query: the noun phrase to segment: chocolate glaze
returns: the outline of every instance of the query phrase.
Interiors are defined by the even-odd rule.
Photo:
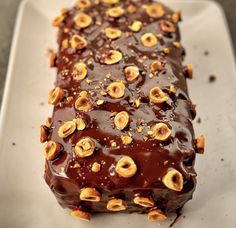
[[[166,34],[160,29],[159,20],[164,19],[171,21],[170,16],[173,12],[165,7],[165,15],[161,18],[150,18],[141,6],[152,3],[148,0],[137,1],[133,0],[128,0],[115,4],[122,6],[124,10],[131,4],[137,6],[137,12],[132,14],[126,12],[124,16],[117,19],[109,18],[105,13],[106,9],[111,6],[103,3],[93,4],[84,11],[93,18],[93,24],[85,29],[79,29],[74,23],[74,17],[79,11],[74,7],[67,12],[64,22],[60,26],[58,38],[59,48],[56,64],[58,71],[55,85],[65,89],[65,99],[54,107],[52,120],[53,124],[49,138],[63,146],[63,152],[53,161],[47,161],[45,168],[45,179],[61,205],[66,208],[74,209],[80,207],[92,212],[107,212],[106,205],[109,198],[116,197],[125,199],[128,205],[126,212],[146,213],[151,210],[132,203],[135,195],[147,196],[152,195],[155,201],[155,208],[161,209],[167,213],[174,212],[183,206],[192,196],[196,183],[196,174],[193,167],[195,158],[194,135],[192,123],[192,104],[188,94],[182,63],[185,51],[183,47],[176,48],[173,44],[174,40],[180,42],[180,33],[176,24],[176,33]],[[88,126],[85,130],[76,132],[65,139],[60,138],[57,133],[59,128],[63,122],[71,120],[77,117],[84,117]],[[138,168],[136,175],[127,179],[119,177],[115,170],[116,163],[122,155],[127,155],[133,158]],[[181,172],[184,178],[184,186],[182,192],[176,192],[165,187],[161,180],[169,168],[174,168]],[[149,137],[147,141],[142,138],[147,135],[148,127],[160,122],[167,122],[171,129],[171,138],[166,142],[160,142]],[[96,143],[96,151],[92,156],[85,158],[79,158],[74,155],[74,147],[80,138],[86,136],[93,138]],[[160,105],[153,104],[149,100],[148,95],[151,88],[158,86],[166,93],[172,84],[178,90],[175,96],[170,94],[167,103]],[[104,91],[110,83],[119,79],[126,82],[125,96],[120,99],[113,99],[108,96],[102,96],[99,92]],[[91,112],[78,112],[74,107],[74,103],[82,90],[96,92],[89,97],[93,105]],[[126,110],[131,116],[130,126],[123,131],[117,130],[114,126],[113,120],[110,116],[112,112],[117,112]],[[63,40],[71,38],[75,33],[84,36],[89,43],[84,50],[75,50],[69,47],[63,50],[62,45]],[[80,189],[85,187],[94,187],[102,193],[102,201],[94,203],[80,201],[79,197]],[[91,84],[86,83],[86,79],[80,82],[73,79],[72,72],[74,64],[80,61],[85,62],[88,66],[88,78],[92,80]],[[118,64],[106,65],[101,62],[101,56],[106,50],[116,49],[123,53],[123,58]],[[155,47],[149,48],[141,44],[140,36],[148,32],[164,35]],[[138,80],[131,84],[126,81],[123,71],[125,66],[135,65],[140,69],[141,75]],[[149,78],[149,65],[155,60],[160,60],[165,68],[156,76]],[[112,41],[106,37],[102,31],[108,27],[119,28],[122,32],[121,37]],[[136,33],[130,33],[127,37],[126,32],[130,32],[128,27],[135,20],[142,21],[143,27],[141,31]],[[127,146],[123,145],[120,136],[128,133],[131,129],[133,137],[133,143]],[[101,171],[97,173],[91,172],[91,166],[95,161],[102,164]],[[142,118],[146,124],[142,133],[136,132],[137,123]],[[141,106],[137,108],[129,102],[130,98],[141,100]],[[95,105],[98,99],[102,99],[106,102],[100,106]],[[112,148],[110,140],[117,142],[118,148]],[[163,50],[170,47],[170,54],[164,54]],[[74,163],[79,163],[81,168],[73,168]],[[74,98],[69,103],[66,98],[70,96]],[[104,76],[111,74],[109,79]],[[99,84],[101,89],[95,89]],[[102,24],[97,26],[96,21]]]

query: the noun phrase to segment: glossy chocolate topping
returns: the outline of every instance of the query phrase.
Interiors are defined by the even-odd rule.
[[[134,196],[152,196],[155,202],[154,208],[160,209],[167,213],[175,211],[180,208],[191,198],[196,184],[194,166],[196,152],[192,122],[193,116],[193,106],[188,94],[186,82],[186,73],[182,63],[185,53],[184,49],[180,43],[180,36],[176,18],[177,14],[161,4],[164,14],[154,17],[147,14],[147,7],[151,5],[153,1],[145,0],[140,1],[132,0],[126,0],[111,4],[92,0],[90,6],[81,10],[93,20],[84,28],[87,18],[83,18],[81,26],[79,22],[75,23],[77,16],[81,11],[77,7],[63,11],[63,17],[59,27],[59,33],[58,37],[59,49],[55,62],[58,71],[55,86],[64,89],[64,95],[61,101],[55,105],[48,140],[52,140],[61,145],[62,151],[53,161],[46,161],[45,179],[62,206],[72,209],[79,208],[94,212],[108,212],[106,208],[107,201],[113,197],[124,199],[128,205],[127,212],[147,212],[151,209],[142,207],[133,203]],[[137,166],[137,171],[134,176],[127,178],[122,177],[115,171],[118,160],[126,155],[131,157]],[[184,183],[181,191],[174,191],[166,187],[163,183],[163,178],[170,168],[177,170],[182,174]],[[59,137],[58,130],[63,124],[77,118],[82,118],[87,126],[84,130],[76,130],[66,138]],[[75,152],[75,145],[82,139],[88,137],[96,144],[93,154],[87,157],[79,157]],[[100,202],[79,201],[80,190],[86,187],[96,188],[103,196]],[[165,123],[171,131],[170,137],[163,141],[157,140],[152,135],[153,126],[159,123]],[[107,87],[114,82],[119,82],[125,85],[124,95],[119,98],[114,98],[108,94]],[[122,130],[117,129],[114,123],[114,116],[120,111],[126,111],[129,115],[128,125]],[[166,102],[156,103],[149,98],[150,90],[155,87],[159,87],[167,97]],[[89,111],[82,111],[75,107],[76,100],[81,96],[81,91],[87,91],[86,98],[90,105]],[[79,80],[74,74],[75,64],[83,62],[87,68],[87,73],[85,79]],[[122,53],[122,58],[116,63],[107,65],[105,60],[110,50],[116,50]],[[138,77],[132,81],[128,81],[124,71],[127,66],[136,66],[139,71]],[[72,39],[74,35],[82,36],[88,43],[83,49],[73,48]],[[148,33],[153,33],[157,40],[156,44],[151,47],[142,42],[142,36]],[[121,30],[121,35],[114,39],[107,38],[106,27]],[[125,13],[118,17],[111,17],[107,10],[119,6]],[[134,21],[140,21],[142,25],[140,31],[133,32],[131,28]],[[151,66],[154,61],[161,62],[160,69],[153,73]],[[129,135],[133,141],[126,146],[120,137]],[[91,170],[95,161],[101,165],[100,171],[96,172]],[[146,42],[152,42],[148,38]]]

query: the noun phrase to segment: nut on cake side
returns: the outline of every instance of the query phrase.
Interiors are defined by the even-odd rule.
[[[146,213],[149,220],[154,221],[164,221],[170,213],[180,210],[187,201],[191,199],[196,185],[196,174],[194,168],[194,164],[196,153],[204,153],[204,137],[195,138],[192,122],[196,114],[195,107],[190,100],[187,89],[186,78],[192,78],[192,65],[183,66],[185,51],[180,42],[178,23],[181,19],[180,11],[174,12],[160,3],[148,0],[139,1],[131,0],[124,1],[114,0],[78,0],[72,9],[63,9],[60,15],[53,21],[53,25],[59,28],[58,39],[59,49],[57,53],[51,53],[50,60],[50,67],[56,67],[58,71],[54,88],[49,93],[48,103],[54,106],[52,118],[47,118],[46,123],[40,127],[40,140],[44,145],[44,152],[46,160],[45,169],[45,179],[61,206],[71,210],[70,214],[85,220],[89,220],[93,212],[129,212]]]

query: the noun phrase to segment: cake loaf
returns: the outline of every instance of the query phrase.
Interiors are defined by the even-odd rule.
[[[50,90],[48,102],[54,106],[53,117],[47,119],[45,125],[40,126],[41,140],[44,144],[44,153],[46,158],[45,173],[45,179],[61,206],[71,210],[70,214],[89,221],[92,212],[129,212],[146,213],[149,220],[154,221],[161,221],[166,219],[169,214],[180,210],[187,201],[192,198],[196,183],[196,174],[194,168],[194,164],[196,153],[202,153],[204,148],[204,137],[195,139],[192,122],[196,114],[195,108],[189,97],[185,78],[192,78],[192,65],[182,65],[185,54],[185,50],[181,44],[178,23],[181,19],[180,11],[174,12],[162,4],[148,0],[119,0],[79,0],[72,9],[63,9],[61,14],[53,21],[53,25],[59,28],[58,39],[59,49],[57,53],[51,53],[50,66],[57,68],[57,75],[54,89]]]

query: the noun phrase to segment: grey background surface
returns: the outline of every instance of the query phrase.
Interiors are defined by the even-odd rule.
[[[0,102],[1,104],[3,90],[5,82],[5,78],[8,64],[8,61],[11,44],[14,26],[15,21],[18,7],[21,0],[0,0]],[[224,8],[230,29],[234,46],[234,51],[236,54],[236,15],[235,11],[236,7],[236,0],[217,0],[223,7]]]

